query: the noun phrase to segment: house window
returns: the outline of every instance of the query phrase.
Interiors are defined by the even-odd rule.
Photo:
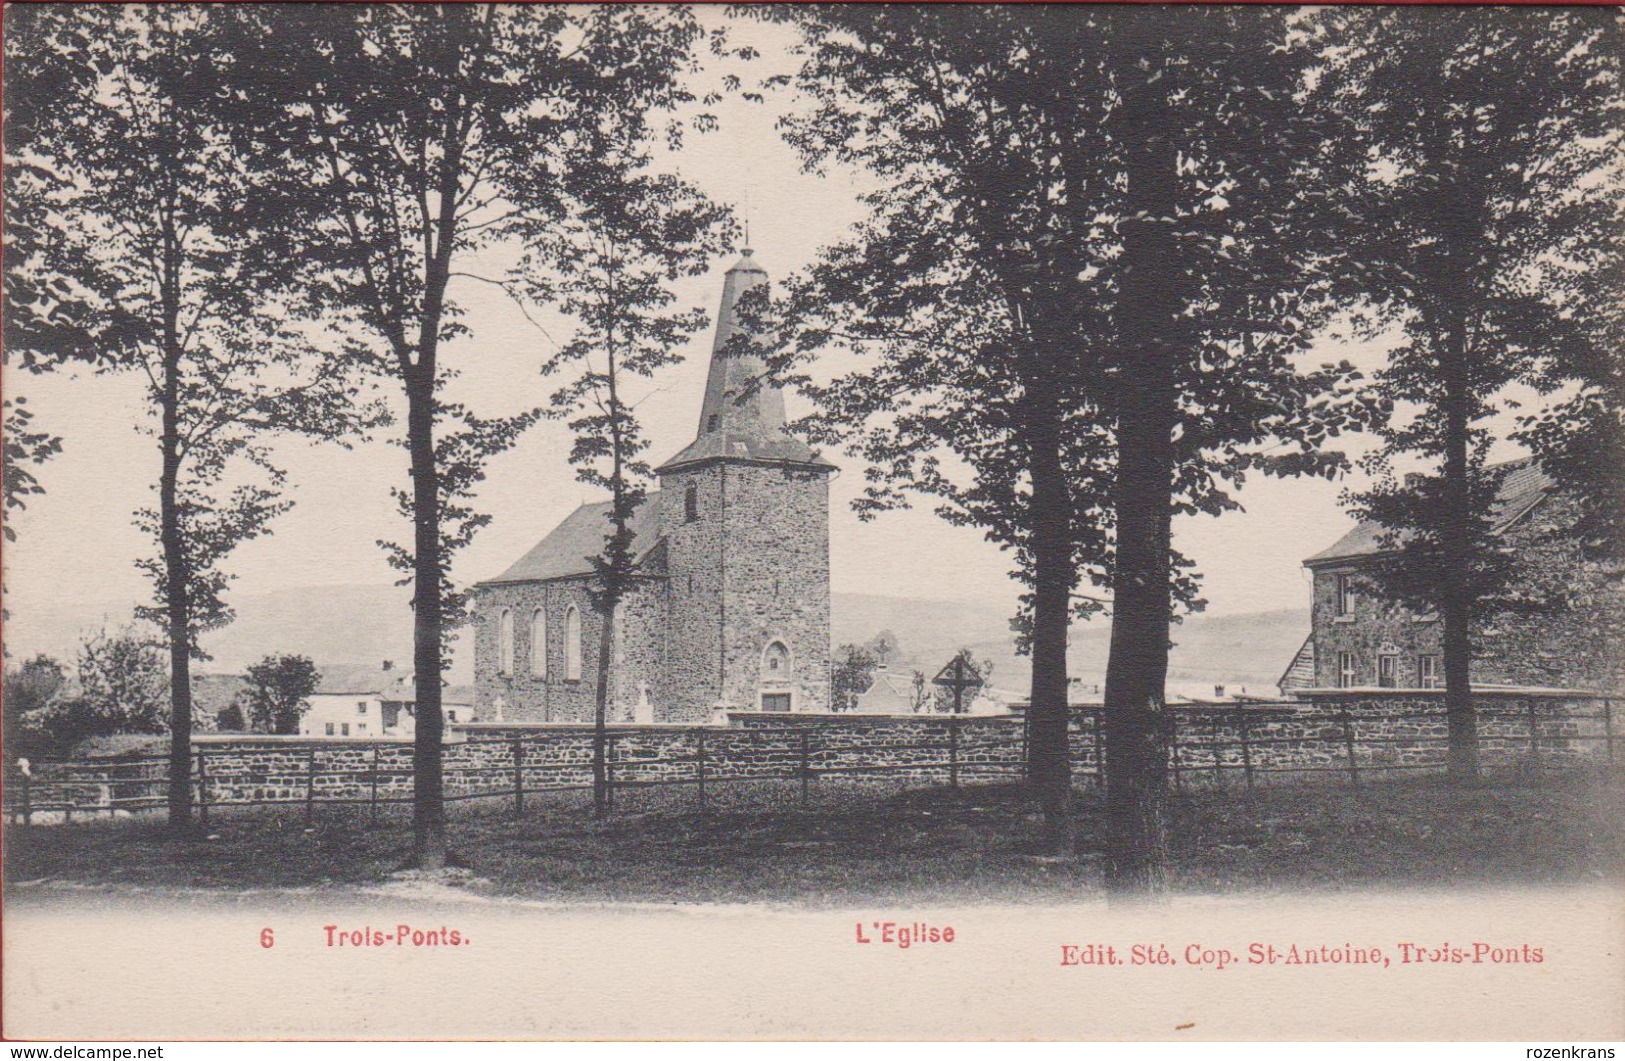
[[[695,522],[698,518],[698,497],[697,484],[689,483],[686,488],[684,498],[684,514],[685,522]]]
[[[533,613],[530,634],[530,671],[533,677],[545,678],[547,673],[546,654],[546,620],[544,610],[538,606]]]
[[[1356,595],[1354,588],[1354,579],[1352,575],[1343,574],[1337,576],[1337,616],[1351,616],[1354,611]]]
[[[335,723],[329,722],[325,724],[325,736],[335,736]]]
[[[1347,651],[1338,653],[1338,686],[1344,688],[1353,687],[1356,683],[1355,654]]]
[[[341,735],[346,737],[350,735],[350,723],[341,723]]]
[[[1440,676],[1440,657],[1435,654],[1424,654],[1418,656],[1418,686],[1423,689],[1437,689],[1442,687]]]
[[[1396,688],[1397,682],[1398,655],[1383,654],[1378,656],[1378,686],[1385,688]]]
[[[783,642],[775,640],[767,645],[763,653],[761,670],[763,679],[767,681],[786,680],[790,677],[791,661],[789,650]]]
[[[504,609],[500,615],[498,627],[499,649],[498,670],[500,674],[509,675],[513,674],[514,641],[513,618],[511,610]]]
[[[567,610],[565,617],[565,680],[570,681],[577,681],[581,680],[582,664],[581,622],[579,609],[572,604]]]
[[[367,703],[363,701],[357,703],[357,715],[367,715]]]
[[[761,710],[765,712],[790,712],[792,708],[792,697],[789,692],[782,693],[763,693],[761,697]]]
[[[356,727],[358,735],[367,733],[367,725],[364,723],[358,723]]]

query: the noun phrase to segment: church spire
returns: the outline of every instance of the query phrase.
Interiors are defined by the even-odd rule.
[[[763,381],[767,366],[746,341],[748,337],[739,320],[738,305],[745,293],[769,283],[767,275],[747,246],[739,259],[725,274],[707,382],[695,441],[660,470],[703,460],[727,458],[824,465],[805,444],[787,434],[784,394],[778,386]]]

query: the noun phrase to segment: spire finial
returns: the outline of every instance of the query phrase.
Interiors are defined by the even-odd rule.
[[[741,252],[745,255],[752,255],[750,232],[750,192],[748,186],[745,192],[744,227],[744,246]]]

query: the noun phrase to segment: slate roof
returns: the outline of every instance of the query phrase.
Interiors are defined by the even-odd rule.
[[[741,259],[726,272],[705,392],[695,440],[658,469],[663,472],[680,466],[716,459],[741,459],[834,468],[803,442],[787,434],[785,401],[782,389],[762,382],[767,366],[747,348],[734,343],[735,336],[744,336],[736,310],[739,298],[752,289],[769,283],[766,273],[753,257],[751,249],[744,249]]]
[[[1487,471],[1505,471],[1493,506],[1491,532],[1499,535],[1534,508],[1554,487],[1554,482],[1533,458],[1524,458],[1488,467]],[[1307,566],[1374,555],[1384,552],[1379,541],[1388,530],[1377,523],[1362,522],[1327,549],[1311,556],[1302,562]]]
[[[379,665],[363,664],[317,664],[319,680],[315,693],[319,695],[354,694],[388,694],[387,699],[412,699],[414,695],[412,671],[408,654],[405,667],[398,663],[386,671]]]
[[[589,558],[601,553],[611,525],[608,519],[611,501],[581,505],[534,547],[503,573],[485,582],[489,584],[540,581],[592,574],[593,568]],[[631,524],[634,538],[632,546],[633,555],[641,562],[661,543],[659,491],[650,491],[635,511]]]

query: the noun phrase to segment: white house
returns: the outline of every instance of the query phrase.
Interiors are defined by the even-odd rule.
[[[308,708],[301,720],[300,736],[363,739],[412,737],[415,732],[415,690],[411,670],[395,668],[393,661],[385,661],[380,667],[349,665],[325,665],[319,668],[321,677],[317,691],[308,698]],[[446,696],[442,704],[443,717],[449,723],[468,721],[471,715],[469,703],[455,696]]]

